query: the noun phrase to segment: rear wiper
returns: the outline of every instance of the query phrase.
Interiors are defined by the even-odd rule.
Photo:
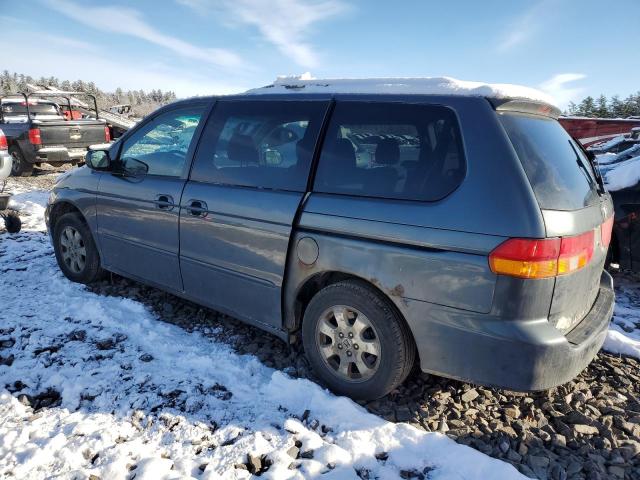
[[[588,167],[584,163],[576,148],[571,140],[568,140],[569,143],[576,156],[576,162],[585,176],[589,185],[593,188],[594,187],[599,194],[603,194],[605,191],[603,183],[601,178],[595,172],[595,167],[589,159],[591,168],[591,172],[593,172],[593,178]]]

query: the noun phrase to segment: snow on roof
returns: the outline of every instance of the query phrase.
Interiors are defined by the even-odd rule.
[[[493,84],[471,81],[464,81],[449,77],[390,78],[316,79],[307,74],[299,76],[285,76],[279,77],[270,85],[249,90],[246,94],[307,93],[361,93],[384,94],[422,94],[445,95],[476,96],[496,98],[514,98],[545,102],[554,105],[555,101],[551,96],[533,88],[510,84]]]

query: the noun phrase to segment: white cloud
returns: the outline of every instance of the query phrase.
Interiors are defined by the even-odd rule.
[[[9,38],[22,38],[3,53],[3,68],[37,77],[55,76],[63,80],[75,80],[94,81],[97,86],[107,91],[114,91],[118,86],[125,90],[152,89],[172,90],[180,97],[202,95],[238,93],[250,87],[245,81],[229,78],[227,83],[212,82],[210,75],[199,75],[191,70],[185,71],[171,65],[127,60],[117,53],[93,44],[83,42],[67,37],[48,34],[43,42],[42,34],[21,29],[7,29],[4,33]],[[80,48],[71,49],[59,47],[73,45]],[[33,58],[39,59],[34,63]]]
[[[310,30],[314,24],[338,15],[348,10],[347,5],[340,0],[225,0],[222,4],[215,0],[176,0],[181,4],[188,6],[201,14],[208,12],[219,12],[221,7],[235,22],[252,26],[258,29],[263,38],[275,46],[285,55],[301,66],[311,68],[317,67],[319,63],[318,56],[306,39]]]
[[[241,58],[232,51],[219,48],[204,48],[165,34],[159,31],[144,21],[140,12],[130,8],[116,6],[93,7],[85,5],[81,5],[69,0],[44,0],[44,3],[54,10],[90,27],[113,33],[137,37],[172,51],[181,56],[203,61],[220,67],[237,68],[243,65]]]
[[[562,74],[557,74],[540,84],[539,88],[546,93],[554,97],[558,105],[562,108],[566,107],[570,101],[579,99],[585,93],[585,88],[578,86],[571,86],[574,82],[585,79],[586,75],[578,73],[560,73]]]
[[[507,27],[502,33],[495,49],[500,53],[506,53],[525,43],[537,33],[541,26],[540,19],[547,19],[550,11],[547,7],[549,0],[543,0],[536,3],[531,7],[525,11],[511,23]]]

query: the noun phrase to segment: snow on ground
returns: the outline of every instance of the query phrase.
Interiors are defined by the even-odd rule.
[[[616,304],[614,312],[614,317],[609,330],[608,335],[603,348],[608,351],[619,354],[633,356],[640,359],[640,312],[633,305],[637,305],[640,298],[640,285],[637,280],[631,280],[618,275],[615,280],[617,285],[616,294]]]
[[[501,98],[519,98],[545,102],[554,105],[555,101],[552,97],[538,90],[528,87],[510,84],[491,84],[480,82],[459,80],[451,77],[393,78],[331,79],[314,79],[309,74],[298,76],[278,77],[272,85],[250,90],[246,93],[253,94],[276,93],[295,93],[299,92],[308,93],[353,93],[428,94],[478,96]]]
[[[19,235],[0,234],[0,475],[15,478],[98,478],[175,479],[179,478],[238,479],[251,477],[247,468],[256,469],[264,478],[391,479],[397,477],[443,479],[500,479],[523,478],[513,467],[436,433],[427,433],[406,424],[393,424],[369,413],[349,399],[334,396],[309,380],[293,379],[262,364],[253,356],[236,354],[226,345],[157,320],[144,305],[128,299],[100,296],[66,280],[58,270],[41,215],[48,194],[43,191],[21,191],[12,204],[22,212],[25,228]],[[40,407],[36,411],[20,402],[25,400]]]

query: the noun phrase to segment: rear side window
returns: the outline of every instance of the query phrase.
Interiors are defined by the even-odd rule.
[[[598,200],[597,182],[590,162],[564,129],[557,121],[549,118],[515,113],[498,114],[500,119],[523,166],[541,208],[555,210],[576,210],[593,204]]]
[[[298,101],[219,101],[215,107],[212,119],[207,126],[204,136],[206,144],[200,148],[191,176],[192,180],[211,183],[284,190],[305,191],[312,156],[327,106],[327,102]]]
[[[459,127],[455,114],[450,108],[439,106],[376,102],[337,102],[324,143],[313,190],[320,192],[395,199],[429,201],[441,199],[453,191],[462,181],[465,171],[465,163]]]

